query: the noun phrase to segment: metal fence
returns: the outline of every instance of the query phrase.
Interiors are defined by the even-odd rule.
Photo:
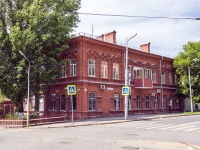
[[[58,117],[48,117],[44,118],[32,119],[29,120],[29,125],[32,126],[42,125],[46,124],[61,123],[66,121],[67,116],[62,116]],[[27,120],[23,119],[24,120],[16,119],[1,119],[0,122],[0,127],[13,128],[21,128],[26,126]]]

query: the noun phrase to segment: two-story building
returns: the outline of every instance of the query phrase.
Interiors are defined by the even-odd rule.
[[[44,95],[42,95],[40,102],[40,109],[43,114],[52,116],[63,115],[67,115],[69,118],[73,107],[75,119],[80,119],[94,117],[98,117],[124,114],[124,96],[122,96],[122,88],[125,82],[125,53],[126,47],[116,43],[116,32],[114,31],[107,34],[103,34],[98,37],[89,36],[85,34],[80,34],[69,41],[69,47],[61,56],[59,60],[63,62],[61,74],[56,83],[48,87]],[[175,71],[173,67],[173,59],[159,55],[150,52],[150,43],[144,43],[146,44],[141,44],[139,49],[127,48],[129,49],[128,54],[129,86],[131,87],[131,94],[128,100],[128,110],[129,114],[138,113],[151,113],[163,111],[167,111],[169,103],[171,104],[173,110],[180,110],[180,106],[182,105],[182,101],[174,98],[174,94],[176,89],[176,83],[177,81]],[[73,95],[73,103],[70,99],[68,95],[66,89],[67,85],[76,85],[76,95]],[[31,101],[35,101],[33,97]]]

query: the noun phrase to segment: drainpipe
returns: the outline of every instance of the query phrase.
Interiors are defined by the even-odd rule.
[[[163,93],[162,80],[162,65],[163,55],[160,61],[160,82],[161,92],[160,96],[161,94],[161,104],[163,110]]]

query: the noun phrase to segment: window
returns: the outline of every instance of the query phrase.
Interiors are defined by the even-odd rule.
[[[119,79],[119,64],[115,63],[113,63],[113,79]]]
[[[141,109],[141,96],[140,95],[136,95],[137,103],[137,109]]]
[[[88,71],[89,69],[88,75],[91,76],[95,76],[95,60],[89,60],[88,63]]]
[[[149,109],[150,107],[150,101],[149,96],[146,96],[146,109]]]
[[[56,94],[51,94],[50,101],[50,110],[55,110],[56,108]]]
[[[162,70],[161,77],[161,83],[164,84],[165,82],[165,74]]]
[[[131,95],[129,95],[128,98],[128,110],[131,110],[132,108],[132,102]]]
[[[90,111],[95,110],[96,110],[96,97],[94,93],[89,93],[89,110],[92,110]]]
[[[169,98],[170,99],[169,103],[171,106],[172,109],[173,107],[173,96],[171,94]]]
[[[70,60],[70,76],[76,76],[76,60]]]
[[[177,85],[177,75],[175,73],[174,77],[175,79],[175,85]]]
[[[63,111],[65,110],[66,101],[65,94],[60,94],[60,110]]]
[[[115,110],[119,110],[120,106],[119,94],[114,94],[114,108]]]
[[[131,74],[131,66],[128,66],[128,86],[130,86]]]
[[[40,111],[44,111],[44,95],[41,95],[39,102],[39,109]]]
[[[163,101],[162,106],[163,104],[163,109],[166,108],[166,96],[164,95],[163,97]]]
[[[138,67],[134,67],[134,79],[141,79],[143,74],[142,71],[143,69]]]
[[[61,70],[60,77],[65,77],[66,75],[66,67],[65,63],[62,62],[60,66],[61,68]]]
[[[35,110],[35,96],[34,94],[31,98],[31,109],[34,110]]]
[[[147,69],[144,69],[144,78],[147,79],[151,79],[151,70]]]
[[[158,103],[157,96],[154,96],[154,109],[158,109]]]
[[[152,71],[152,82],[155,83],[156,83],[156,71]]]
[[[168,74],[168,78],[169,82],[168,80],[170,86],[171,84],[172,86],[172,74],[170,73]]]
[[[74,95],[73,94],[72,99],[70,97],[70,111],[72,111],[72,107],[73,105],[73,110],[76,110],[76,96]]]
[[[107,62],[102,61],[101,64],[101,75],[103,78],[107,78],[108,77],[107,70]]]

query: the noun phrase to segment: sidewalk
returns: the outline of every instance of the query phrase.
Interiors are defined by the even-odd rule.
[[[95,125],[108,124],[118,123],[134,121],[144,120],[157,119],[171,117],[185,116],[185,114],[181,113],[174,113],[168,114],[170,113],[166,113],[164,114],[138,114],[130,115],[128,116],[128,120],[124,120],[124,116],[109,117],[97,118],[82,120],[75,120],[73,124],[71,120],[66,121],[68,122],[63,123],[49,124],[45,125],[33,126],[27,128],[64,128],[68,127],[85,126]]]

